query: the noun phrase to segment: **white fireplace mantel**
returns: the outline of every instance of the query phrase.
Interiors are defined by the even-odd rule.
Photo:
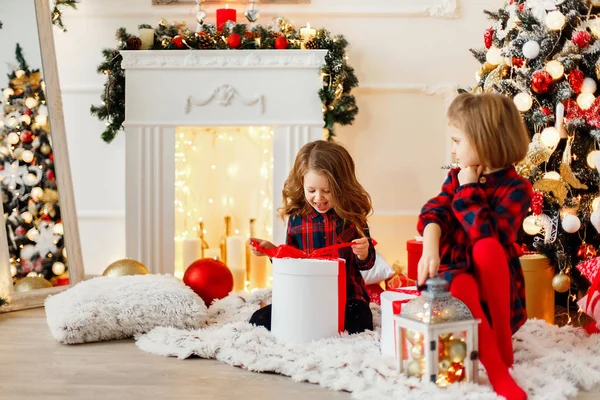
[[[128,257],[141,261],[154,273],[174,273],[175,194],[175,131],[177,127],[192,126],[210,127],[227,126],[270,126],[273,130],[273,190],[275,203],[279,198],[279,194],[299,148],[306,143],[323,137],[322,105],[317,94],[322,84],[320,72],[326,54],[324,50],[200,50],[168,51],[122,51],[123,59],[121,65],[126,72],[126,113],[125,117],[126,143],[126,252]],[[274,242],[281,243],[285,238],[285,228],[280,222],[273,225]]]

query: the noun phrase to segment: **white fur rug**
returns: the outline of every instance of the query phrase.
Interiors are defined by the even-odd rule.
[[[481,384],[458,384],[442,390],[430,383],[423,384],[414,378],[408,378],[397,373],[395,360],[379,355],[379,307],[372,304],[376,331],[353,335],[346,335],[309,344],[296,346],[279,343],[269,331],[247,324],[252,313],[262,304],[270,304],[270,289],[248,294],[231,294],[226,298],[214,303],[209,309],[205,328],[191,331],[159,327],[137,338],[137,346],[144,351],[164,356],[172,356],[184,359],[194,355],[203,358],[214,359],[255,372],[273,372],[288,376],[294,380],[314,383],[330,389],[352,392],[353,398],[360,399],[471,399],[498,399],[487,382],[484,371],[480,370]],[[600,386],[600,335],[589,335],[581,329],[551,326],[540,320],[529,320],[515,336],[515,365],[511,372],[518,383],[527,390],[532,399],[556,400],[574,398],[578,390],[590,391]]]

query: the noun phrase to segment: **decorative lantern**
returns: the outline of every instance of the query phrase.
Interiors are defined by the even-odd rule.
[[[434,382],[441,388],[460,381],[477,382],[478,360],[478,325],[480,321],[473,318],[472,314],[465,304],[450,295],[447,281],[440,278],[433,278],[426,282],[427,288],[421,295],[403,305],[400,315],[395,317],[396,341],[399,370],[409,376],[414,376]]]

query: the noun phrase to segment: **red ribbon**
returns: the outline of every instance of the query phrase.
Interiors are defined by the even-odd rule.
[[[588,297],[586,303],[586,311],[591,311],[589,307],[593,297],[594,292],[596,292],[600,287],[600,273],[598,274],[597,274],[588,291],[587,294]],[[598,301],[599,297],[596,301]]]

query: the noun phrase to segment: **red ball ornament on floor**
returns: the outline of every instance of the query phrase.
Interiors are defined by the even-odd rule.
[[[173,37],[172,42],[175,46],[176,48],[181,49],[185,47],[185,44],[183,43],[184,39],[184,37],[180,35],[176,35],[178,36]]]
[[[289,44],[288,40],[283,36],[278,36],[275,40],[275,48],[283,50],[288,48]]]
[[[231,272],[223,262],[208,258],[195,260],[187,269],[183,278],[183,282],[188,286],[203,299],[208,308],[215,299],[220,299],[226,297],[233,288],[233,276]]]
[[[241,38],[239,34],[233,33],[234,34],[230,34],[227,39],[228,45],[230,48],[235,49],[239,48],[241,44]]]
[[[543,94],[548,92],[553,82],[553,78],[547,71],[543,70],[539,70],[532,73],[531,83],[531,87],[536,93]]]

